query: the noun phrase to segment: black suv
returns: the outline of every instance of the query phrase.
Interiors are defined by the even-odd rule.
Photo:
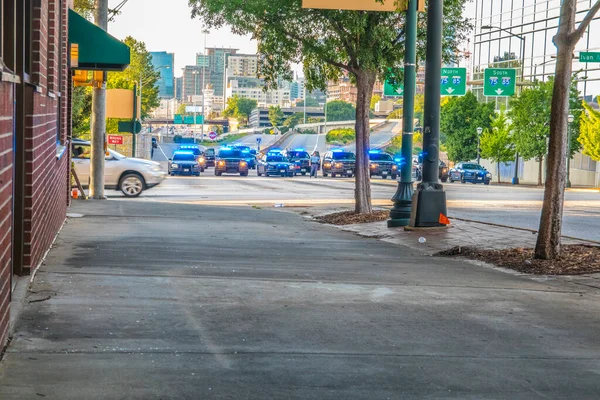
[[[334,178],[339,175],[343,176],[352,177],[355,173],[356,157],[354,153],[346,150],[341,149],[339,150],[333,150],[326,152],[323,158],[322,167],[323,176],[326,177],[330,174]]]
[[[194,175],[199,176],[201,171],[201,167],[199,163],[195,154],[191,151],[180,150],[174,152],[172,159],[169,159],[168,166],[168,172],[171,176],[178,175]]]
[[[248,176],[248,163],[246,160],[246,156],[241,150],[230,147],[222,147],[215,159],[215,168],[214,172],[215,176],[220,176],[224,173],[239,174],[241,176]]]
[[[295,175],[300,174],[304,176],[310,172],[310,155],[306,150],[302,149],[297,149],[293,150],[289,150],[286,152],[288,160],[294,165],[295,169],[294,173]]]
[[[391,155],[384,153],[379,150],[369,150],[370,167],[369,165],[370,172],[370,176],[380,176],[385,180],[389,175],[393,179],[397,179],[398,173],[399,173],[397,164],[394,161]]]

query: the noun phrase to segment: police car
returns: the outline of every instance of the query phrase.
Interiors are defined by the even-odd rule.
[[[333,149],[324,154],[322,168],[323,176],[327,177],[330,173],[332,178],[339,176],[351,177],[355,174],[356,168],[356,157],[353,152],[342,149]]]
[[[168,166],[168,172],[170,176],[179,175],[194,175],[199,176],[202,169],[200,165],[194,152],[186,150],[176,150],[173,154],[172,159],[169,159]]]
[[[369,152],[370,176],[379,176],[385,179],[389,176],[392,179],[396,179],[399,173],[398,166],[394,161],[391,155],[385,153],[380,150],[370,150]]]
[[[260,176],[264,175],[268,177],[273,175],[293,177],[295,174],[294,164],[289,161],[279,149],[272,149],[266,154],[259,158],[257,166],[257,175]]]
[[[214,172],[215,176],[220,176],[224,173],[231,174],[238,174],[241,176],[248,176],[248,164],[246,160],[246,156],[238,149],[233,147],[225,146],[226,147],[221,147],[215,160],[215,168]]]
[[[300,174],[304,176],[310,172],[310,155],[305,149],[301,148],[297,148],[292,150],[288,150],[286,153],[288,160],[294,165],[295,171],[295,175]]]
[[[199,165],[200,165],[201,172],[203,172],[207,165],[206,164],[206,160],[204,156],[204,152],[196,145],[180,145],[176,151],[189,151],[193,153],[195,155]]]

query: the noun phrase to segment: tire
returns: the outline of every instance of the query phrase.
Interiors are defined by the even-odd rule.
[[[257,176],[261,177],[262,175],[258,169],[257,170]]]
[[[449,179],[449,183],[454,183],[454,180],[450,178]]]
[[[336,174],[334,173],[332,173],[331,176],[332,178],[336,178]]]
[[[462,184],[465,184],[466,183],[465,180],[464,176],[461,175],[461,179],[460,180]]]
[[[394,180],[396,180],[397,179],[397,175],[391,175],[391,179]]]
[[[447,176],[446,178],[443,178],[440,180],[444,183],[448,181],[448,180]]]
[[[137,197],[143,192],[145,184],[142,176],[136,173],[130,173],[123,176],[120,180],[119,184],[119,188],[126,197]]]
[[[204,172],[206,170],[203,168],[201,168],[200,172]]]
[[[323,177],[328,177],[328,174],[324,172],[323,173]]]
[[[306,172],[302,172],[301,174],[302,176],[306,176]]]
[[[483,183],[486,185],[490,185],[490,183],[491,182],[487,181]]]
[[[244,172],[246,173],[240,173],[240,176],[245,177],[249,176],[248,175],[248,172]]]

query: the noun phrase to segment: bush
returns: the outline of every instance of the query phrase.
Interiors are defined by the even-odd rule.
[[[356,137],[354,129],[346,128],[340,129],[335,129],[328,132],[326,136],[326,142],[330,143],[347,144],[355,141],[355,137]]]

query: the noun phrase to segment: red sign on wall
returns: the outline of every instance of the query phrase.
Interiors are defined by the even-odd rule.
[[[108,135],[108,144],[118,145],[122,145],[123,143],[123,136],[112,135]]]

